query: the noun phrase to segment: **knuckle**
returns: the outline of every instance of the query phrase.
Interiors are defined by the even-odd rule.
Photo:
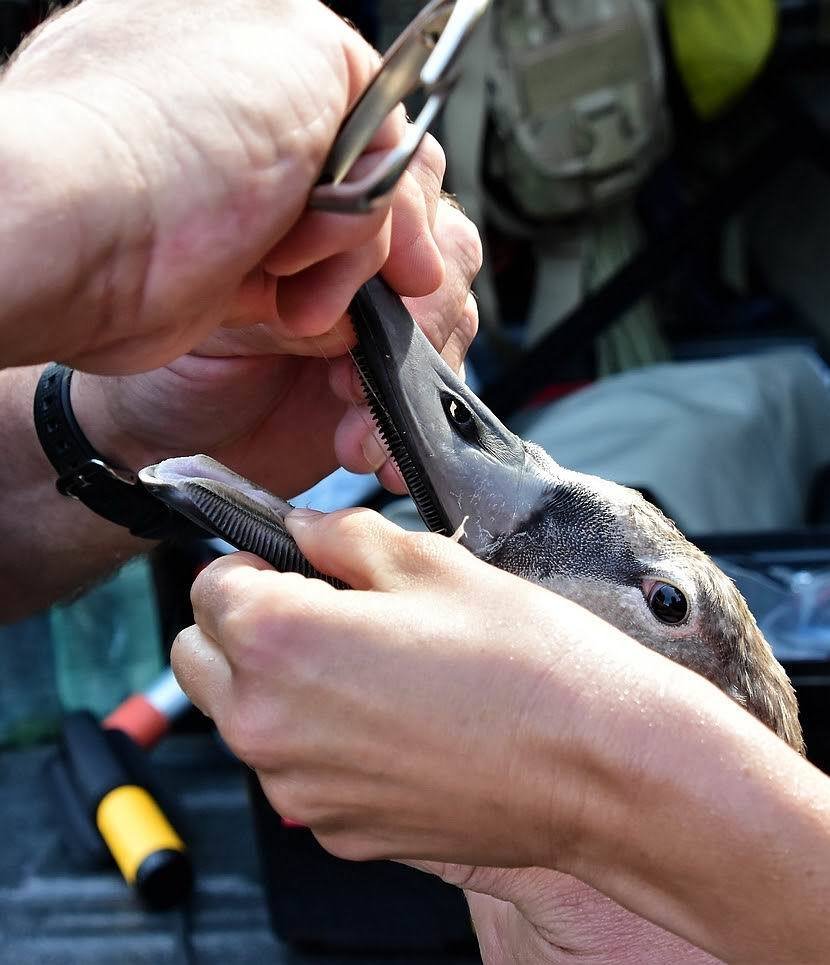
[[[378,849],[363,835],[350,831],[339,831],[327,833],[315,833],[316,838],[323,848],[335,857],[354,862],[360,862],[372,860],[380,857]]]
[[[378,522],[377,514],[369,510],[347,510],[327,516],[321,525],[331,527],[330,535],[339,540],[351,543],[362,542],[376,529]]]
[[[283,668],[292,655],[292,643],[297,637],[302,618],[297,600],[305,584],[305,579],[297,574],[280,574],[278,587],[253,594],[245,601],[221,614],[217,623],[219,639],[229,660],[237,670],[257,674],[277,672],[278,668]]]
[[[469,293],[465,303],[465,306],[456,328],[459,337],[464,343],[465,350],[471,344],[477,333],[479,326],[479,313],[477,300],[473,294]]]
[[[456,243],[459,252],[459,256],[470,282],[478,275],[483,263],[483,248],[480,234],[478,229],[474,223],[464,216],[458,228]]]
[[[261,600],[250,600],[221,612],[217,620],[217,638],[234,666],[244,667],[252,662],[263,642],[272,636],[271,615]]]
[[[440,223],[438,227],[443,247],[452,253],[452,257],[458,264],[469,287],[481,268],[483,261],[483,248],[480,233],[475,224],[445,197],[442,202]]]
[[[311,828],[325,827],[333,821],[331,807],[317,801],[309,782],[293,773],[289,762],[283,760],[279,763],[284,766],[289,764],[284,773],[272,767],[270,773],[261,776],[260,781],[263,791],[274,809],[285,817]]]
[[[220,729],[223,739],[238,758],[250,766],[256,768],[273,768],[278,764],[280,755],[279,734],[279,717],[276,707],[270,710],[267,725],[263,720],[247,703],[237,703]]]
[[[445,537],[436,533],[412,532],[402,533],[400,550],[408,565],[408,569],[415,575],[421,576],[426,572],[446,566],[447,542]]]
[[[279,794],[282,809],[284,814],[310,828],[324,827],[331,819],[331,808],[315,800],[309,789],[304,782],[296,782],[284,781]]]
[[[198,575],[191,588],[191,601],[195,607],[213,608],[227,605],[245,596],[257,570],[240,564],[240,560],[234,556],[226,556],[215,561],[208,566]]]
[[[435,137],[427,132],[422,141],[417,156],[420,164],[429,170],[439,185],[443,180],[446,170],[446,156],[443,148]]]

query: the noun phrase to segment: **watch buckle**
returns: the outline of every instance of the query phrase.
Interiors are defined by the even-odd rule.
[[[77,500],[81,499],[80,492],[95,484],[103,479],[114,480],[123,484],[134,486],[138,485],[138,476],[130,470],[113,467],[108,465],[99,459],[91,458],[63,474],[57,479],[56,488],[61,494]]]

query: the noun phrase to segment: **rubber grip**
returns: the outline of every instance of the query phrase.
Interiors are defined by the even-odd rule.
[[[135,694],[119,705],[102,723],[106,729],[123,731],[140,746],[146,748],[153,747],[167,731],[170,725],[168,718],[149,702],[143,694]]]
[[[114,789],[101,800],[96,813],[96,823],[125,880],[130,884],[134,884],[139,869],[144,861],[155,852],[166,851],[185,852],[185,845],[150,794],[144,789],[134,785],[125,785]]]

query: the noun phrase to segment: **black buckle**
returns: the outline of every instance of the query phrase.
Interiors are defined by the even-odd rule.
[[[138,486],[138,477],[134,472],[124,469],[111,467],[98,458],[92,458],[61,475],[56,482],[56,487],[59,493],[81,501],[81,492],[91,487],[96,488],[102,481],[108,484],[113,481],[123,485]]]

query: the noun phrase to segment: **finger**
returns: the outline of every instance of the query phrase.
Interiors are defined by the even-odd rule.
[[[308,211],[283,239],[272,249],[262,262],[264,270],[274,276],[293,275],[333,256],[370,242],[382,229],[389,214],[389,205],[358,215],[347,215],[321,211]]]
[[[424,534],[408,533],[376,513],[364,508],[322,515],[306,515],[301,511],[295,511],[286,517],[286,525],[302,551],[316,568],[341,579],[356,590],[370,589],[391,591],[410,585],[414,576],[441,558],[441,544],[450,542]]]
[[[192,626],[180,632],[174,641],[170,654],[171,665],[179,685],[194,705],[204,714],[212,719],[219,719],[231,685],[231,668],[223,652],[213,639],[196,626]]]
[[[402,496],[408,494],[408,488],[394,460],[390,458],[386,462],[376,474],[379,483],[389,492],[393,494]]]
[[[404,298],[404,303],[433,345],[457,372],[478,329],[478,309],[470,288],[481,266],[482,252],[480,238],[474,225],[448,200],[442,199],[438,206],[435,222],[435,236],[446,265],[445,277],[438,290],[426,296],[415,298]],[[346,360],[333,368],[331,374],[331,387],[335,394],[344,401],[363,402],[362,382]]]
[[[442,283],[444,275],[443,257],[432,230],[436,214],[445,164],[443,152],[434,139],[424,140],[416,155],[417,161],[401,177],[392,200],[392,236],[389,256],[383,268],[382,274],[392,287],[402,295],[422,296],[436,290]]]
[[[199,628],[215,641],[223,641],[228,632],[224,622],[229,616],[232,620],[258,593],[261,583],[260,574],[274,570],[265,561],[249,553],[238,552],[221,557],[202,570],[192,585],[190,595],[195,621]]]
[[[380,483],[392,493],[403,495],[407,492],[406,486],[395,463],[390,457],[367,405],[358,406],[354,404],[344,415],[335,432],[335,455],[341,466],[351,472],[360,474],[375,473],[378,477]]]
[[[278,334],[296,338],[320,336],[328,332],[346,312],[351,301],[359,287],[379,271],[388,253],[389,225],[388,220],[383,230],[370,242],[351,251],[336,255],[294,275],[279,279],[276,296],[278,319],[272,323]]]
[[[423,195],[411,176],[405,173],[398,185],[393,200],[392,208],[393,228],[389,256],[382,268],[381,273],[390,286],[402,295],[423,296],[435,291],[443,281],[444,267],[440,252],[429,227],[427,207]]]
[[[334,395],[342,401],[359,405],[365,403],[365,393],[362,380],[356,366],[348,355],[333,361],[329,371],[329,385]]]
[[[345,414],[335,432],[335,452],[339,462],[348,471],[361,474],[378,472],[388,459],[388,453],[381,439],[379,431],[374,423],[368,405],[351,407]]]
[[[452,338],[451,354],[446,359],[454,368],[458,367],[477,330],[478,318],[476,306],[470,296],[472,283],[481,265],[482,253],[480,238],[475,227],[460,211],[444,200],[439,205],[436,215],[434,233],[446,266],[445,278],[439,289],[430,295],[415,299],[405,298],[405,304],[434,346],[441,352]]]
[[[462,380],[466,381],[464,361],[478,329],[479,319],[477,302],[474,294],[470,291],[465,300],[463,310],[457,318],[457,323],[449,334],[445,343],[441,350],[441,355],[447,363],[459,376]]]
[[[199,629],[214,641],[238,679],[247,682],[248,693],[251,697],[261,685],[268,694],[281,664],[286,667],[296,658],[300,659],[314,639],[330,639],[333,625],[338,626],[339,592],[321,579],[309,579],[299,574],[278,572],[259,561],[263,569],[251,564],[253,557],[240,561],[235,558],[249,554],[233,554],[211,564],[201,573],[190,592]]]
[[[370,242],[383,228],[392,204],[391,199],[368,212],[357,214],[340,214],[309,209],[291,229],[263,259],[262,266],[270,275],[282,276],[295,274],[317,263]],[[378,152],[372,152],[358,159],[354,167],[355,175],[359,177],[367,173],[377,164],[382,154]]]
[[[428,223],[431,230],[434,226],[438,207],[444,195],[442,188],[443,180],[446,170],[446,157],[440,143],[428,132],[423,139],[418,150],[410,162],[407,170],[418,183],[423,194],[426,206]]]

